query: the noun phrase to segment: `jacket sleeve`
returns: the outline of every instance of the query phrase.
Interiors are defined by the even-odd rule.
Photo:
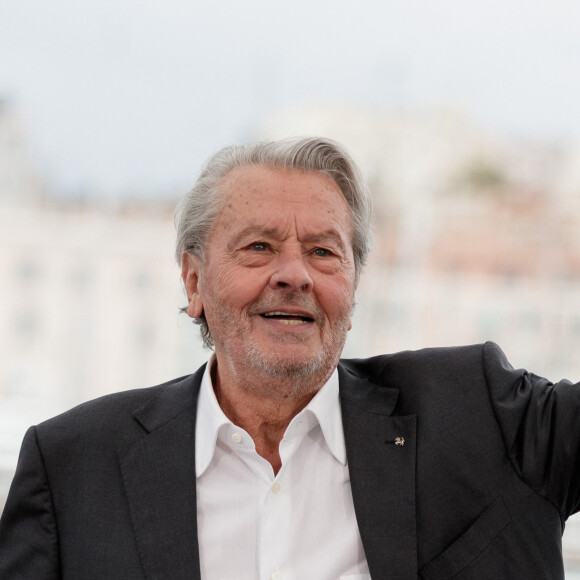
[[[559,511],[563,519],[580,510],[580,383],[574,384],[568,381],[561,381],[556,384],[523,370],[514,370],[499,347],[491,342],[485,344],[483,354],[485,370],[494,410],[501,429],[507,452],[514,467],[524,481],[538,493],[552,503]]]
[[[0,580],[32,579],[40,580],[61,578],[60,569],[57,531],[51,494],[42,457],[37,441],[36,428],[32,427],[27,432],[24,438],[15,474],[0,523]]]

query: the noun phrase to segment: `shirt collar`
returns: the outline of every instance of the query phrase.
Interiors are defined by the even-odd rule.
[[[320,426],[327,445],[330,451],[338,462],[346,466],[346,451],[339,395],[339,382],[337,369],[335,369],[331,376],[325,384],[312,399],[307,406],[301,413],[309,413],[313,414]]]
[[[197,410],[195,448],[196,468],[196,476],[200,477],[209,466],[213,458],[219,433],[222,428],[227,425],[233,425],[221,409],[214,392],[211,376],[211,369],[215,359],[215,354],[211,355],[205,370],[201,383]],[[328,448],[337,461],[346,466],[346,452],[339,396],[339,388],[338,373],[336,368],[331,376],[309,403],[293,420],[293,422],[301,416],[306,416],[311,424],[319,424]]]
[[[229,419],[225,415],[220,407],[214,392],[211,377],[211,369],[215,359],[215,354],[212,354],[206,366],[201,383],[198,401],[196,423],[195,453],[196,471],[196,476],[200,477],[208,467],[213,457],[219,430],[222,426],[230,423]]]

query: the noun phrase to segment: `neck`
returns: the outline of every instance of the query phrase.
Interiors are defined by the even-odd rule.
[[[245,430],[253,439],[257,453],[271,463],[275,474],[281,467],[279,444],[290,422],[310,401],[328,379],[313,381],[311,377],[300,377],[303,382],[302,387],[298,391],[294,388],[294,379],[277,379],[269,376],[260,379],[256,377],[242,382],[235,380],[218,365],[216,360],[213,365],[211,371],[214,390],[221,409],[231,422]],[[291,392],[292,396],[284,395]]]

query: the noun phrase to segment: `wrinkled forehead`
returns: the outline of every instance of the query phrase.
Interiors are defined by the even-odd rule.
[[[337,183],[322,171],[309,171],[293,168],[254,164],[236,167],[230,171],[220,180],[217,190],[218,205],[221,211],[230,201],[243,197],[251,197],[255,200],[264,199],[281,199],[299,202],[309,195],[313,196],[308,198],[312,205],[312,211],[316,210],[316,193],[324,190],[328,193],[332,192],[332,196],[336,198],[336,204],[345,205],[350,213],[350,208],[344,195]]]
[[[233,230],[250,227],[281,231],[295,229],[296,233],[311,235],[334,230],[341,239],[344,246],[352,245],[352,225],[349,206],[335,182],[322,173],[291,171],[260,166],[241,167],[229,174],[221,184],[219,209],[212,230],[215,235],[231,235]]]

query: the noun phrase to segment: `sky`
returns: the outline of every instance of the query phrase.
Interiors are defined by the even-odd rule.
[[[181,195],[193,182],[204,159],[222,145],[254,139],[260,126],[273,113],[310,103],[366,109],[453,107],[487,128],[530,139],[579,140],[580,131],[580,4],[575,0],[248,0],[198,1],[177,0],[0,0],[0,95],[22,120],[35,162],[56,191],[69,195]]]

